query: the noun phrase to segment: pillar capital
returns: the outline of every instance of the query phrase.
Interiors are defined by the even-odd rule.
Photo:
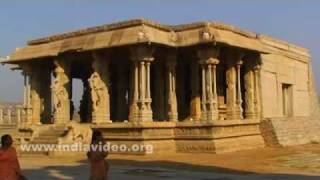
[[[21,64],[19,65],[22,70],[22,74],[27,76],[31,76],[33,71],[31,70],[33,69],[30,64]]]
[[[197,50],[197,55],[200,60],[199,63],[202,64],[218,64],[219,62],[218,58],[220,50],[218,47],[214,46],[209,46],[207,47],[202,47]]]
[[[255,54],[247,54],[243,57],[244,65],[245,70],[255,70],[256,68],[260,69],[261,64],[259,60],[259,56]]]
[[[166,64],[167,67],[175,67],[177,64],[177,55],[176,51],[169,51],[167,55]]]
[[[261,65],[258,64],[253,67],[253,68],[255,71],[259,71],[261,69]]]
[[[205,60],[201,60],[200,59],[199,64],[204,65],[215,65],[219,64],[220,61],[218,59],[214,58],[210,58]]]
[[[243,64],[243,59],[245,55],[245,53],[243,51],[239,50],[231,49],[233,50],[229,50],[226,55],[227,63],[228,66],[241,65]]]
[[[131,60],[135,61],[152,62],[154,59],[153,54],[155,50],[155,48],[151,46],[145,45],[139,45],[131,47],[130,48],[130,54]]]
[[[104,53],[95,51],[93,52],[92,53],[92,59],[93,57],[92,67],[93,69],[97,69],[101,68],[100,61],[106,61],[103,63],[109,64],[110,62],[110,55],[109,51],[103,52]]]
[[[238,66],[239,66],[243,65],[243,61],[241,59],[237,61],[236,64]]]

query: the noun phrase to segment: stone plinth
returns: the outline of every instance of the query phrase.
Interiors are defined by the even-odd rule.
[[[154,153],[177,152],[196,152],[219,153],[235,151],[260,147],[264,147],[264,142],[259,129],[259,121],[255,120],[231,120],[229,121],[217,121],[216,123],[200,122],[180,122],[176,123],[172,122],[166,122],[150,123],[146,122],[137,124],[131,123],[117,123],[92,126],[92,129],[102,131],[107,142],[111,142],[113,144],[124,144],[129,147],[134,144],[143,145],[154,145]],[[144,151],[139,153],[124,152],[128,154],[148,154]]]
[[[175,129],[175,140],[176,144],[177,152],[198,152],[215,153],[219,153],[235,151],[247,149],[251,149],[259,147],[264,147],[264,143],[259,127],[259,121],[255,120],[232,120],[228,121],[216,121],[212,123],[198,123],[196,124],[188,122],[189,123],[178,123]]]
[[[126,147],[131,148],[134,146],[145,147],[149,146],[153,146],[153,153],[162,153],[175,152],[174,131],[175,123],[171,122],[161,122],[157,123],[147,122],[143,122],[139,123],[116,123],[91,126],[95,130],[101,131],[106,141],[112,144],[121,145],[126,145]],[[124,152],[114,152],[112,153],[133,154],[149,154],[148,149],[143,149],[137,152],[132,150]]]

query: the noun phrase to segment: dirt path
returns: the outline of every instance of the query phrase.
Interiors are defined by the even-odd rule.
[[[213,154],[204,154],[200,153],[194,154],[185,153],[171,154],[156,154],[148,156],[118,155],[110,155],[109,160],[112,167],[110,173],[111,179],[154,179],[164,178],[175,179],[198,179],[202,180],[227,179],[295,179],[320,179],[320,145],[316,144],[300,146],[285,148],[266,148],[253,150],[243,151],[217,155]],[[89,174],[88,170],[89,168],[86,159],[76,158],[59,158],[37,157],[22,157],[20,160],[23,168],[30,179],[87,179]]]

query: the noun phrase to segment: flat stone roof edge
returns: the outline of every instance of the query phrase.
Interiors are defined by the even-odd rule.
[[[146,19],[133,19],[131,20],[123,21],[92,27],[87,28],[68,32],[64,33],[57,34],[41,38],[31,40],[26,43],[29,45],[36,45],[69,38],[85,35],[108,31],[130,27],[144,25],[159,29],[164,31],[171,32],[178,32],[191,29],[200,28],[208,26],[224,30],[228,30],[244,36],[252,38],[256,38],[257,34],[249,31],[238,28],[234,26],[225,24],[220,22],[206,21],[202,21],[184,24],[176,25],[167,25],[159,23],[158,22]]]
[[[138,19],[135,19],[113,23],[92,27],[64,33],[57,34],[41,38],[28,41],[27,44],[30,46],[48,43],[55,41],[60,40],[91,34],[102,32],[110,31],[129,27],[145,25],[165,31],[169,32],[171,31],[178,32],[191,29],[200,28],[207,26],[223,30],[227,30],[241,35],[246,37],[260,40],[265,39],[290,47],[290,50],[296,50],[303,51],[309,55],[308,49],[298,45],[290,43],[286,41],[275,38],[267,35],[255,33],[250,31],[239,28],[234,26],[219,22],[207,21],[201,21],[197,22],[178,25],[167,25],[159,23],[155,21],[142,18]]]
[[[82,51],[89,50],[91,46],[86,46],[87,40],[83,41],[86,37],[89,40],[93,36],[98,36],[102,34],[109,33],[119,30],[125,32],[131,32],[130,29],[134,29],[138,32],[140,28],[148,34],[153,32],[162,34],[166,34],[164,40],[166,41],[158,40],[155,35],[151,35],[147,42],[158,44],[164,43],[166,45],[174,47],[183,47],[187,45],[192,41],[183,41],[187,44],[184,44],[178,41],[172,44],[171,40],[171,36],[176,37],[175,36],[179,37],[181,35],[186,37],[190,36],[189,33],[192,32],[192,37],[197,37],[197,32],[208,31],[213,34],[216,39],[211,42],[215,42],[232,46],[253,50],[265,53],[272,53],[276,51],[288,52],[310,58],[310,55],[308,49],[263,34],[259,34],[238,28],[234,26],[218,22],[213,22],[205,21],[179,25],[164,25],[151,20],[141,19],[134,19],[126,21],[88,28],[82,30],[69,32],[29,41],[27,46],[16,50],[11,56],[10,59],[0,62],[1,63],[16,63],[21,60],[25,60],[43,57],[55,56],[62,52],[61,47],[65,44],[73,48],[82,48]],[[193,38],[192,43],[209,43],[209,41],[195,40]],[[243,43],[237,44],[241,41],[231,39],[234,37],[243,38]],[[30,52],[41,51],[39,50],[47,52],[45,54],[41,53],[34,54],[30,54]],[[129,41],[125,43],[141,43],[140,41],[133,40]],[[78,42],[84,44],[81,47],[75,46]],[[107,47],[98,46],[94,48],[107,48]],[[232,32],[236,36],[230,36]],[[20,50],[24,50],[21,53]]]

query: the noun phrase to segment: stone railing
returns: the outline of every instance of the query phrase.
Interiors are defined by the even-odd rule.
[[[0,126],[3,125],[18,125],[21,123],[25,113],[24,109],[21,105],[17,105],[15,106],[0,106]]]

